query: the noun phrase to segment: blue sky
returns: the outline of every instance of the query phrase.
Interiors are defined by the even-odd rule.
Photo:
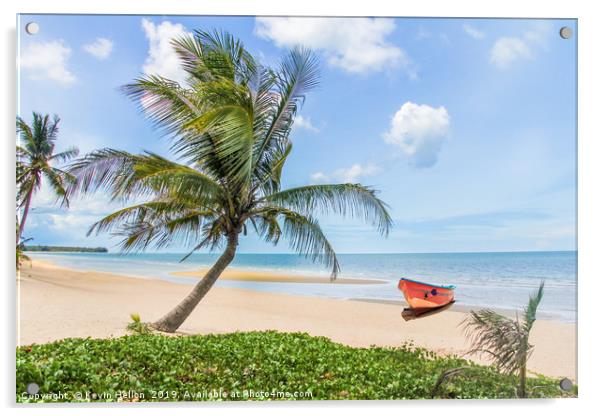
[[[241,38],[248,49],[266,65],[276,64],[286,49],[300,43],[315,50],[321,61],[321,86],[309,94],[291,136],[295,146],[284,172],[284,187],[313,183],[353,181],[376,187],[390,207],[396,226],[386,239],[358,221],[334,217],[320,218],[324,230],[337,252],[455,252],[478,251],[575,250],[576,143],[575,132],[576,39],[562,40],[557,31],[564,25],[576,30],[574,20],[436,19],[333,19],[229,17],[21,15],[19,22],[19,114],[29,121],[32,111],[59,115],[62,119],[58,149],[76,145],[83,153],[105,146],[136,152],[145,149],[168,155],[168,143],[117,88],[144,73],[158,73],[176,80],[183,75],[168,44],[170,37],[199,29],[223,29]],[[42,190],[36,197],[24,234],[40,244],[106,246],[115,251],[118,240],[107,235],[85,237],[88,226],[119,206],[102,194],[72,201],[69,210],[58,208],[49,192]],[[241,242],[240,252],[289,252],[285,243],[275,248],[249,236]],[[35,36],[26,34],[23,27],[32,20],[41,28]],[[177,244],[169,251],[184,251]]]

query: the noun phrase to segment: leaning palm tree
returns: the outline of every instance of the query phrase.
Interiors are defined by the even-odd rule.
[[[295,115],[304,100],[306,92],[318,84],[318,70],[316,58],[310,51],[298,48],[290,51],[276,70],[260,66],[239,41],[226,33],[196,31],[194,35],[177,39],[172,42],[188,78],[185,86],[154,74],[143,77],[122,88],[139,105],[144,114],[165,132],[172,142],[173,160],[148,152],[137,154],[111,149],[98,150],[73,163],[69,170],[79,178],[73,192],[91,192],[101,188],[109,191],[113,199],[125,202],[135,199],[146,201],[126,207],[103,218],[90,228],[89,233],[109,231],[122,236],[121,247],[124,251],[166,246],[175,241],[187,243],[191,250],[187,256],[200,249],[223,247],[223,253],[186,298],[172,310],[153,324],[156,329],[172,333],[182,324],[235,257],[240,234],[246,235],[250,226],[265,240],[276,245],[283,236],[294,250],[332,269],[332,279],[340,272],[337,256],[315,217],[322,213],[348,214],[369,221],[383,234],[388,233],[392,222],[385,205],[371,188],[357,184],[310,185],[281,190],[282,169],[293,148],[289,136]]]
[[[522,321],[517,318],[513,320],[488,309],[477,311],[471,311],[469,316],[464,322],[465,328],[471,339],[472,347],[469,353],[485,354],[491,356],[495,365],[503,372],[509,374],[519,373],[519,380],[518,397],[526,398],[526,385],[527,361],[533,350],[533,346],[529,342],[529,335],[535,321],[537,308],[543,296],[544,282],[542,281],[537,291],[530,298],[527,306],[524,311]]]
[[[78,148],[72,147],[62,152],[54,153],[56,140],[59,130],[58,126],[60,119],[55,115],[51,121],[49,115],[42,115],[34,112],[31,127],[21,117],[16,118],[16,130],[19,137],[19,144],[16,149],[17,210],[23,210],[16,238],[17,245],[19,244],[30,208],[33,195],[41,186],[43,178],[45,178],[62,204],[68,206],[69,202],[66,189],[67,185],[74,180],[72,175],[58,168],[53,164],[65,162],[78,155]]]

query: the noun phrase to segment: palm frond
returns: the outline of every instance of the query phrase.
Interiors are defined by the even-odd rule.
[[[19,163],[27,163],[27,159],[31,159],[31,155],[28,150],[24,148],[21,146],[17,145],[16,148],[16,161]]]
[[[86,193],[101,189],[110,190],[113,199],[126,200],[136,196],[155,196],[165,194],[177,194],[186,193],[189,199],[197,198],[199,206],[211,206],[220,196],[222,191],[219,184],[209,176],[195,169],[177,163],[150,152],[140,155],[135,155],[125,152],[112,149],[102,149],[91,153],[69,165],[69,172],[78,177],[77,183],[70,188],[70,192],[79,192]]]
[[[76,179],[73,175],[57,168],[53,168],[49,166],[45,166],[41,171],[53,190],[57,200],[61,202],[61,206],[69,207],[69,201],[67,189],[71,186],[75,185]]]
[[[184,157],[192,150],[200,162],[216,154],[220,157],[222,172],[231,183],[249,183],[251,176],[251,169],[253,142],[253,125],[252,114],[249,114],[246,108],[236,105],[229,105],[216,108],[203,114],[189,123],[186,127],[196,129],[200,137],[210,137],[214,140],[198,143],[206,149],[192,147],[185,150]],[[191,144],[188,140],[184,145],[190,146]]]
[[[70,148],[62,152],[56,153],[51,156],[48,160],[51,161],[55,161],[60,163],[64,163],[72,159],[77,156],[78,156],[80,150],[76,147],[70,147]]]
[[[102,232],[111,231],[127,223],[140,222],[155,220],[158,218],[166,218],[171,215],[174,216],[183,212],[189,213],[191,212],[197,215],[211,215],[211,212],[200,212],[186,204],[179,201],[165,200],[153,200],[151,201],[142,203],[120,209],[106,216],[92,225],[89,229],[87,234],[88,236],[94,233],[97,235]]]
[[[29,193],[33,193],[39,189],[41,185],[41,176],[33,174],[31,175],[23,176],[22,180],[18,181],[17,197],[17,201],[16,199],[18,209],[23,208],[26,203],[27,197]]]
[[[140,204],[122,209],[105,217],[96,223],[89,229],[88,234],[112,230],[114,235],[122,236],[121,247],[124,252],[144,250],[150,246],[161,248],[167,246],[173,242],[178,241],[188,245],[198,241],[204,234],[204,225],[215,220],[213,212],[191,208],[178,202],[156,200],[146,203]]]
[[[257,143],[254,153],[255,166],[261,164],[264,159],[270,157],[270,151],[279,141],[287,139],[291,129],[294,118],[299,108],[304,102],[306,93],[318,85],[319,77],[319,68],[317,58],[309,49],[295,48],[283,59],[278,72],[274,75],[274,79],[264,77],[269,86],[274,84],[276,90],[270,93],[276,97],[277,106],[266,106],[262,114],[269,117],[269,124],[263,137]],[[269,98],[265,92],[263,99],[269,102]]]
[[[376,196],[376,191],[368,187],[358,184],[338,184],[334,185],[312,185],[288,189],[267,196],[263,199],[269,203],[285,207],[306,214],[314,215],[319,212],[326,214],[332,213],[360,218],[372,223],[380,233],[387,235],[392,225],[392,220],[386,208],[386,204]]]
[[[199,114],[200,110],[191,91],[181,86],[175,81],[156,75],[147,75],[137,79],[132,83],[124,85],[121,89],[123,93],[131,99],[138,107],[141,112],[157,127],[162,130],[167,134],[174,134],[180,131],[182,123]]]
[[[264,167],[263,165],[261,172],[257,171],[255,173],[257,176],[252,191],[261,190],[263,195],[269,195],[280,191],[282,170],[286,161],[292,150],[292,143],[288,142],[284,146],[273,153],[273,159]]]
[[[59,127],[60,119],[58,115],[54,115],[52,120],[51,122],[47,121],[49,117],[47,114],[46,118],[47,137],[47,141],[48,141],[54,144],[57,138],[59,131]]]
[[[30,181],[35,178],[36,174],[39,173],[39,169],[32,167],[27,163],[24,163],[17,161],[16,166],[16,183],[18,187],[17,191],[19,192],[23,190],[21,189],[27,181]]]
[[[49,115],[43,115],[33,112],[32,133],[32,141],[26,144],[26,146],[31,146],[31,150],[35,150],[33,153],[44,155],[46,160],[51,156],[55,145],[55,141],[59,130],[58,125],[61,119],[57,116],[55,114],[51,120]]]
[[[219,246],[224,239],[224,222],[221,217],[212,222],[205,224],[203,228],[203,233],[204,237],[199,244],[193,247],[193,249],[178,262],[183,262],[189,258],[193,253],[199,250],[204,247],[208,247],[212,250]]]
[[[123,151],[106,148],[104,149],[96,150],[73,162],[68,166],[67,171],[77,177],[76,183],[69,189],[69,193],[81,192],[85,194],[91,192],[104,188],[109,189],[113,188],[113,195],[116,199],[120,194],[120,188],[115,186],[120,178],[130,176],[133,172],[133,168],[139,159],[139,156]]]
[[[488,355],[492,358],[499,369],[507,373],[512,373],[519,369],[523,362],[523,358],[529,354],[530,350],[530,346],[524,343],[524,335],[519,321],[512,320],[489,309],[477,311],[471,311],[469,315],[463,323],[464,327],[471,342],[472,347],[468,353],[473,354],[483,353]]]
[[[528,304],[524,312],[523,320],[524,330],[528,333],[531,329],[536,319],[536,315],[537,309],[543,297],[544,291],[544,286],[546,282],[542,281],[538,289],[534,294],[530,296]]]
[[[340,266],[336,254],[315,218],[310,215],[306,216],[285,208],[274,206],[268,206],[252,214],[255,222],[261,224],[258,228],[259,234],[268,240],[276,243],[281,235],[285,236],[290,246],[293,250],[314,262],[319,262],[326,266],[332,268],[331,274],[331,278],[335,279],[340,270]],[[282,221],[282,226],[278,225],[278,221]]]
[[[193,36],[184,36],[173,40],[172,44],[180,58],[183,68],[199,81],[204,82],[218,78],[225,78],[245,85],[255,74],[257,66],[253,57],[244,47],[241,41],[234,38],[231,34],[221,31],[206,31],[196,30]]]
[[[271,209],[273,210],[260,211],[255,214],[255,216],[251,216],[250,220],[257,234],[267,242],[277,245],[282,234],[282,230],[278,220],[278,209]]]
[[[33,133],[31,128],[21,117],[17,116],[16,121],[16,131],[22,141],[22,146],[26,146],[28,142],[33,142]],[[36,117],[34,114],[34,119]]]
[[[154,194],[167,195],[186,195],[188,200],[195,200],[198,205],[211,206],[222,196],[223,191],[219,183],[205,173],[184,165],[177,163],[153,153],[148,152],[138,156],[131,173],[120,178],[116,183],[123,195],[145,195],[147,190]]]
[[[207,235],[206,230],[206,224],[214,224],[203,221],[204,217],[195,213],[190,213],[177,218],[173,218],[160,222],[137,222],[124,225],[121,232],[116,235],[126,236],[122,242],[122,249],[126,252],[137,250],[143,250],[152,245],[159,249],[170,245],[175,241],[180,241],[187,245],[199,240],[203,235]],[[224,236],[224,230],[220,229],[218,233],[218,239]]]

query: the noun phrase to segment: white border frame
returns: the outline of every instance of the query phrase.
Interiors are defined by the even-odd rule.
[[[353,414],[363,414],[371,407],[377,407],[378,412],[389,413],[433,411],[465,415],[487,413],[493,415],[523,410],[553,414],[580,413],[593,406],[598,398],[600,363],[597,352],[601,340],[597,304],[598,281],[602,280],[602,269],[598,261],[599,237],[601,232],[602,194],[599,180],[602,176],[600,159],[602,155],[600,120],[598,100],[602,92],[600,80],[602,73],[600,42],[602,38],[602,15],[595,7],[597,2],[508,0],[493,2],[462,0],[422,0],[418,2],[396,2],[381,0],[357,3],[346,1],[303,0],[294,4],[277,0],[206,0],[202,1],[172,0],[155,1],[91,0],[80,2],[65,0],[24,0],[7,2],[2,2],[3,56],[2,74],[4,96],[1,101],[4,139],[2,173],[4,188],[14,190],[14,149],[10,138],[14,135],[16,70],[14,61],[16,40],[15,29],[16,13],[148,14],[169,15],[219,14],[224,15],[312,15],[379,16],[578,18],[579,55],[578,70],[579,88],[578,195],[579,331],[579,399],[511,401],[345,402],[314,402],[274,404],[256,403],[190,406],[192,412],[263,414],[269,412],[301,414],[341,410]],[[4,302],[3,324],[4,340],[2,347],[1,388],[3,406],[13,407],[15,386],[14,364],[15,298],[13,241],[14,215],[12,197],[5,193],[1,230],[3,246],[0,252],[5,272],[2,277]],[[183,412],[181,406],[151,406],[128,408],[132,412],[164,412],[163,407],[178,407],[173,412]],[[53,406],[42,409],[46,414],[62,414],[68,409]],[[107,410],[95,407],[84,410],[93,413]],[[114,409],[121,413],[126,409],[121,406]],[[81,412],[81,407],[72,411]]]

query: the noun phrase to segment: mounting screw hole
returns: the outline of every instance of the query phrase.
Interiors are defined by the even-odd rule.
[[[38,384],[34,382],[35,383],[29,383],[26,388],[26,392],[31,395],[34,395],[38,393],[40,389],[39,385]]]
[[[562,39],[567,39],[571,38],[572,34],[572,30],[570,27],[566,27],[566,26],[560,29],[559,33]]]
[[[565,391],[569,391],[572,389],[573,385],[572,381],[571,380],[567,378],[563,378],[560,382],[559,385],[561,389]]]
[[[38,33],[39,31],[39,25],[35,22],[28,22],[25,27],[25,31],[30,35],[34,35]]]

